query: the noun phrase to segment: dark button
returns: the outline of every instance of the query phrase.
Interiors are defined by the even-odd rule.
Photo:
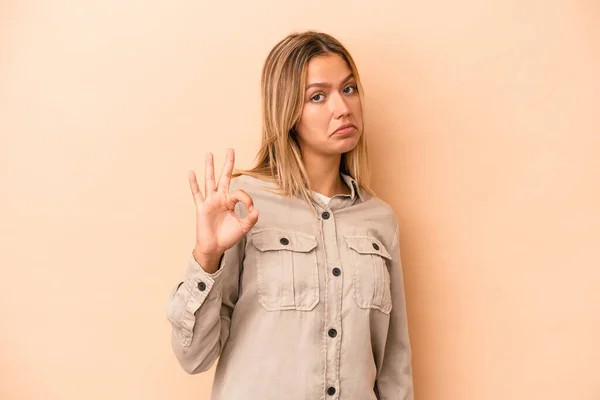
[[[337,336],[337,331],[335,329],[331,329],[328,331],[328,335],[333,338]]]
[[[379,245],[377,243],[373,243],[372,245],[375,250],[379,250]]]
[[[327,390],[328,395],[332,395],[331,396],[335,395],[336,391],[337,390],[333,387],[329,387]]]
[[[341,275],[341,271],[340,269],[336,267],[337,268],[333,268],[332,272],[334,276],[339,276]]]
[[[288,239],[284,237],[285,238],[281,238],[280,241],[280,243],[283,245],[287,245],[289,244],[289,240]]]
[[[198,284],[198,288],[200,291],[204,291],[206,288],[206,284],[203,282],[199,282]]]
[[[326,211],[322,213],[322,218],[326,220],[329,219],[330,215],[330,213]]]

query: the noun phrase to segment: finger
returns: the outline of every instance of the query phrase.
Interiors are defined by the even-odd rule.
[[[239,189],[230,195],[230,200],[233,204],[231,205],[234,206],[238,201],[244,204],[244,205],[249,212],[247,216],[239,220],[242,230],[246,233],[255,225],[258,220],[258,210],[254,206],[253,200],[249,194],[243,190]]]
[[[235,161],[235,153],[233,149],[228,149],[227,151],[225,164],[222,170],[218,185],[218,190],[226,193],[229,191],[231,178]]]
[[[249,212],[252,212],[254,207],[253,200],[249,194],[243,190],[238,189],[229,196],[230,205],[230,209],[233,209],[236,203],[239,202],[243,203],[246,208]]]
[[[188,176],[190,187],[194,200],[195,204],[201,204],[204,200],[204,199],[201,192],[200,191],[197,179],[194,171],[189,171]]]
[[[211,195],[216,189],[216,185],[214,171],[214,162],[212,153],[207,153],[205,163],[205,196],[207,197]]]

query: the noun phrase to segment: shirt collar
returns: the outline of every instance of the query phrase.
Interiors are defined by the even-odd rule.
[[[356,200],[357,196],[361,201],[364,201],[363,195],[362,195],[360,190],[354,178],[353,178],[349,175],[342,173],[340,173],[344,181],[348,186],[351,190],[351,194],[348,196],[350,196],[352,200]]]

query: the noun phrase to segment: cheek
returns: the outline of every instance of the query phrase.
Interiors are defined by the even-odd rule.
[[[300,129],[304,131],[304,133],[310,135],[318,134],[322,131],[327,129],[329,125],[329,119],[327,111],[324,107],[313,107],[307,106],[303,111],[300,121]]]
[[[362,108],[361,104],[360,99],[357,99],[352,105],[352,112],[357,118],[361,118],[362,116]]]

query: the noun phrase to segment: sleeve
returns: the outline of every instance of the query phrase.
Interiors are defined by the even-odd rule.
[[[390,271],[392,302],[393,306],[390,317],[390,322],[382,366],[376,381],[376,389],[380,400],[414,400],[414,395],[411,359],[411,350],[409,337],[403,275],[398,232],[397,224],[391,253],[392,257]]]
[[[187,270],[182,281],[170,293],[167,306],[167,318],[172,326],[171,339],[172,348],[181,367],[189,374],[196,374],[209,370],[220,354],[228,339],[231,317],[234,308],[238,298],[239,277],[241,272],[246,239],[242,238],[238,243],[224,253],[219,264],[219,269],[213,274],[206,273],[191,255],[189,260]]]

